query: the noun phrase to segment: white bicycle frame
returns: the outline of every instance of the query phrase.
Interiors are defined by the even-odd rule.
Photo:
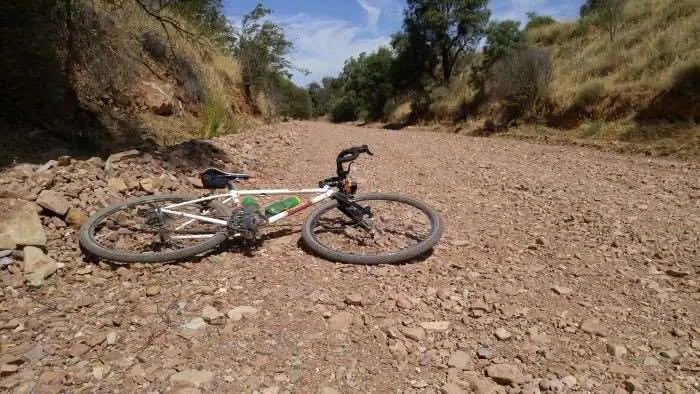
[[[260,196],[310,194],[315,196],[306,200],[299,205],[286,210],[268,218],[266,223],[269,225],[274,223],[331,197],[335,192],[329,185],[322,188],[298,189],[299,190],[284,189],[237,190],[232,188],[228,193],[208,196],[184,202],[169,205],[160,209],[160,211],[169,215],[185,217],[191,219],[174,229],[179,230],[197,221],[226,226],[228,221],[206,216],[177,211],[177,208],[202,202],[218,199],[223,199],[222,203],[232,203],[237,207],[240,203],[240,196]],[[174,239],[192,239],[209,238],[215,234],[197,234],[195,235],[184,235],[170,236]],[[233,236],[240,236],[240,234],[233,234]]]

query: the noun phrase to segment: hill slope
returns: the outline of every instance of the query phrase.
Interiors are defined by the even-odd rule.
[[[61,154],[90,155],[141,144],[145,141],[169,143],[189,138],[234,132],[250,119],[251,110],[241,93],[239,68],[230,55],[177,14],[163,14],[165,20],[158,20],[135,2],[84,1],[62,2],[37,0],[28,2],[5,2],[0,6],[3,17],[0,34],[3,61],[0,65],[0,99],[3,103],[0,112],[1,141],[4,147],[0,166],[15,160],[38,162]]]

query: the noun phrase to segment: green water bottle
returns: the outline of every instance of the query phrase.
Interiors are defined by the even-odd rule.
[[[256,200],[253,197],[249,196],[245,196],[241,201],[241,206],[245,209],[250,212],[259,212],[260,210],[260,206]]]
[[[265,215],[269,217],[276,215],[286,210],[294,207],[298,205],[302,202],[301,198],[297,196],[291,197],[273,203],[269,205],[265,208]]]

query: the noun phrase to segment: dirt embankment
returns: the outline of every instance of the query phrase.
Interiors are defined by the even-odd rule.
[[[569,146],[545,146],[504,139],[470,138],[452,134],[377,130],[308,122],[275,124],[257,132],[142,153],[109,162],[60,159],[47,169],[25,166],[0,172],[1,205],[18,204],[30,209],[0,209],[0,216],[22,212],[42,227],[46,239],[22,240],[36,249],[6,244],[0,275],[0,341],[2,348],[0,385],[4,390],[166,392],[348,392],[504,393],[569,392],[697,392],[700,388],[700,283],[700,169],[697,164],[606,153]],[[334,158],[341,147],[369,143],[376,156],[360,160],[354,170],[362,191],[403,191],[439,208],[446,222],[445,238],[432,255],[423,261],[399,266],[362,267],[334,264],[309,255],[299,247],[299,217],[289,225],[276,228],[257,251],[226,250],[198,261],[170,265],[122,266],[88,263],[78,250],[75,224],[82,216],[110,202],[149,192],[197,193],[187,178],[209,164],[255,173],[249,187],[311,186],[334,171]]]

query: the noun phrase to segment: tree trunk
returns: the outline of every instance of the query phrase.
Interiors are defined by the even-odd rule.
[[[452,70],[452,61],[450,58],[449,48],[443,48],[442,53],[442,60],[443,80],[443,84],[447,85],[451,76]]]

